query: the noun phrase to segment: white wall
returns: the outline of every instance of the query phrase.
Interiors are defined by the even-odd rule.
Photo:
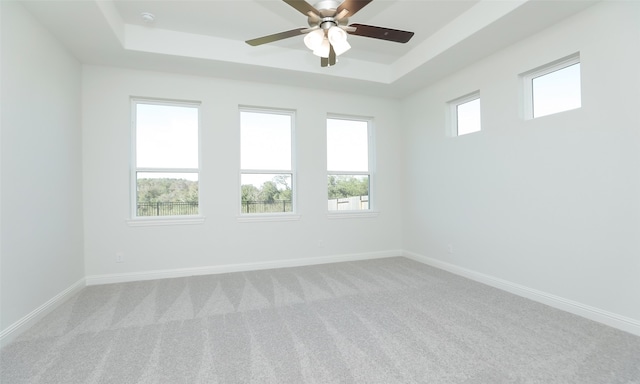
[[[151,72],[87,66],[82,68],[60,45],[14,2],[1,2],[2,8],[2,266],[2,330],[83,277],[184,268],[192,268],[352,254],[383,254],[403,249],[618,314],[640,320],[640,116],[640,64],[640,10],[638,4],[605,2],[468,68],[403,101],[303,89]],[[125,220],[129,218],[130,96],[202,101],[202,145],[201,202],[206,219],[205,224],[161,227],[129,227]],[[300,221],[259,223],[238,223],[238,108],[238,104],[297,110],[298,197]],[[324,121],[327,112],[375,117],[377,164],[376,198],[379,217],[329,221],[326,214],[325,143]],[[580,50],[582,56],[583,108],[526,122],[519,117],[517,74]],[[446,137],[446,101],[479,89],[482,97],[483,132],[458,138]],[[125,263],[114,263],[117,251],[124,252]],[[447,253],[447,244],[453,244],[454,254]],[[79,104],[83,115],[81,133]]]
[[[640,321],[640,77],[640,2],[605,2],[593,7],[474,65],[406,99],[403,104],[406,159],[404,226],[404,249],[414,253]],[[518,74],[579,51],[581,56],[583,108],[529,121],[520,118]],[[445,102],[480,89],[483,132],[459,137],[447,137]],[[453,254],[447,252],[447,244],[453,245]]]
[[[388,99],[276,86],[152,72],[85,66],[83,74],[83,161],[86,274],[90,276],[230,265],[351,254],[401,251],[401,170],[398,102]],[[131,139],[130,96],[201,101],[201,125],[202,165],[200,179],[201,206],[206,219],[205,224],[158,227],[129,227],[126,222],[130,214],[129,173]],[[300,221],[238,223],[239,190],[239,105],[296,109],[297,192]],[[325,125],[326,113],[348,114],[374,117],[377,146],[376,202],[380,213],[378,217],[338,220],[327,219]],[[124,263],[115,263],[115,252],[124,252]],[[324,247],[318,247],[318,240],[324,241]]]
[[[2,108],[1,171],[2,182],[1,253],[2,264],[1,287],[2,312],[0,330],[4,330],[84,277],[82,208],[80,107],[81,97],[81,65],[16,2],[4,2],[0,3],[2,8],[1,77]]]

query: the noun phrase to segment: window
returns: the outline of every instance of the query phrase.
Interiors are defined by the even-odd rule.
[[[481,127],[480,96],[480,92],[476,92],[449,102],[450,108],[452,127],[453,136],[459,136],[480,131]]]
[[[370,143],[371,135],[370,129],[371,121],[346,118],[327,118],[327,131],[328,207],[328,211],[361,211],[370,209],[371,164],[371,147]]]
[[[199,215],[199,104],[191,102],[176,102],[133,99],[132,104],[132,119],[134,139],[132,182],[136,187],[132,193],[133,217],[174,216]]]
[[[576,109],[581,107],[581,96],[580,63],[579,55],[577,54],[571,56],[533,70],[521,75],[523,80],[524,96],[524,113],[526,119],[532,119],[569,110]]]
[[[240,210],[241,214],[278,214],[294,212],[294,177],[292,147],[294,113],[290,111],[262,110],[244,108],[240,110],[241,151],[240,179],[241,189],[240,193],[241,199]]]

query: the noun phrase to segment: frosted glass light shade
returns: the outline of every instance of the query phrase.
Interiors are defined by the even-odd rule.
[[[313,51],[317,49],[321,46],[324,39],[324,32],[321,28],[316,30],[312,31],[307,34],[304,39],[304,42],[307,47],[308,48]]]
[[[338,27],[334,26],[332,26],[328,31],[327,35],[331,44],[334,45],[337,43],[346,41],[347,39],[347,33],[342,29]]]
[[[350,44],[346,41],[342,41],[344,42],[333,44],[332,43],[336,56],[338,56],[349,50],[351,48]]]
[[[328,37],[329,41],[333,47],[336,54],[338,56],[342,54],[351,48],[350,44],[347,41],[347,33],[342,29],[338,27],[334,26],[328,30]]]
[[[330,44],[327,38],[324,38],[320,46],[316,49],[313,52],[314,55],[319,56],[324,58],[328,58],[329,57],[330,49]]]

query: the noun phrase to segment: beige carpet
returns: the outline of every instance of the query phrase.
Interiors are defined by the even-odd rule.
[[[640,383],[640,338],[403,258],[376,260],[87,287],[1,351],[0,384],[34,383],[372,383],[574,383],[579,384]]]

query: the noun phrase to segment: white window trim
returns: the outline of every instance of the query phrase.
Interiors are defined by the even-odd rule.
[[[375,182],[376,178],[375,134],[374,117],[334,114],[327,114],[325,121],[329,119],[347,120],[363,122],[367,122],[368,150],[368,172],[348,171],[332,171],[327,168],[326,177],[333,175],[369,175],[369,209],[365,210],[356,210],[328,211],[328,218],[332,219],[351,218],[377,217],[379,213],[376,202]],[[326,191],[324,196],[328,198],[328,191]],[[325,128],[325,138],[326,136],[326,126]],[[325,181],[325,187],[327,182]]]
[[[481,129],[478,131],[465,134],[461,135],[458,134],[458,106],[475,100],[480,98],[480,89],[471,93],[467,94],[463,96],[447,102],[448,106],[449,133],[449,136],[454,137],[464,136],[482,131],[482,122],[480,122]]]
[[[239,168],[237,187],[237,194],[238,198],[237,203],[238,211],[237,222],[265,222],[288,221],[295,221],[301,219],[297,207],[297,201],[296,146],[296,111],[291,109],[286,109],[270,108],[240,105],[238,109],[238,142],[241,147],[241,135],[240,116],[242,112],[266,113],[273,114],[287,115],[291,117],[291,170],[243,169],[241,166],[241,150],[238,152],[239,156],[238,160]],[[286,173],[291,174],[292,202],[292,212],[252,214],[248,213],[242,213],[242,194],[241,181],[243,173],[252,174],[281,174]]]
[[[131,115],[131,119],[130,124],[131,128],[130,169],[130,209],[129,218],[124,221],[131,227],[152,226],[177,225],[185,225],[202,224],[205,220],[205,216],[201,213],[203,212],[201,180],[202,168],[202,134],[201,113],[200,108],[202,103],[198,101],[162,99],[139,97],[131,97],[130,101]],[[198,109],[198,168],[137,168],[137,139],[136,135],[137,127],[137,104],[145,104],[171,106],[186,106]],[[151,172],[164,173],[185,172],[198,174],[198,215],[163,216],[137,216],[137,172]]]
[[[164,226],[179,225],[195,225],[202,224],[206,221],[204,216],[189,215],[188,216],[184,216],[172,216],[150,217],[151,218],[144,217],[133,219],[129,219],[125,220],[128,226],[133,227]]]
[[[237,217],[237,222],[241,223],[258,222],[273,222],[292,221],[296,221],[300,220],[301,216],[297,214],[289,213],[267,213],[265,214],[245,214]]]
[[[535,120],[533,106],[533,81],[534,79],[580,63],[580,55],[578,51],[576,53],[530,70],[519,75],[521,79],[522,94],[523,100],[522,109],[524,120]],[[551,115],[539,116],[542,117],[549,116]]]
[[[374,218],[378,217],[380,213],[379,211],[363,210],[350,210],[348,211],[330,211],[327,215],[328,219],[334,220],[335,219],[345,219],[366,218]]]

